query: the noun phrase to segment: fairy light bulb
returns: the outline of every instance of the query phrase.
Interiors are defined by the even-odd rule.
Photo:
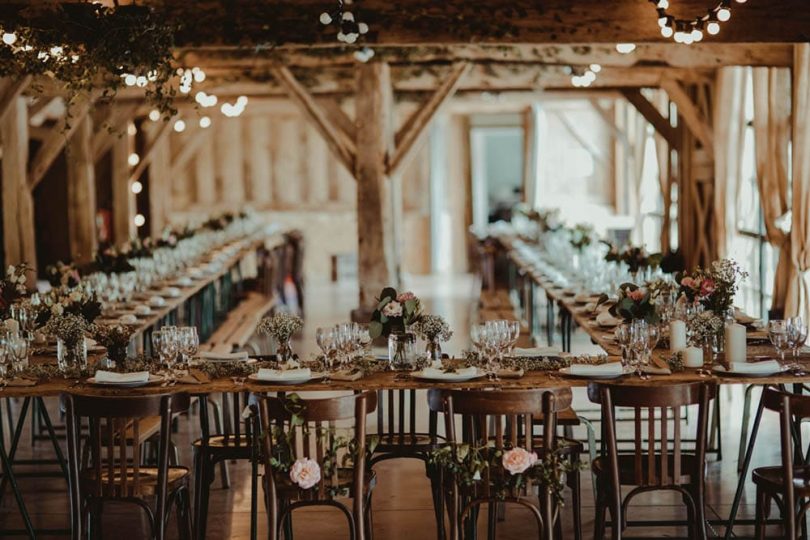
[[[616,50],[621,54],[629,54],[636,50],[636,45],[633,43],[618,43],[616,46]]]
[[[5,44],[10,46],[15,44],[17,40],[17,37],[15,33],[7,32],[6,32],[2,34],[2,40]]]
[[[186,128],[186,124],[185,123],[182,119],[178,119],[175,123],[173,127],[174,131],[179,133],[183,132]]]
[[[694,42],[698,42],[702,40],[704,36],[702,31],[696,28],[692,31],[691,36]]]
[[[202,116],[199,120],[199,124],[201,128],[208,128],[211,124],[211,118],[207,116]]]
[[[712,21],[707,24],[706,28],[707,32],[711,35],[716,35],[718,34],[720,30],[720,26],[718,22]]]
[[[156,109],[154,109],[149,112],[148,117],[150,121],[156,122],[160,119],[161,115],[159,111]]]
[[[663,37],[668,38],[672,37],[674,32],[672,28],[668,26],[666,26],[661,29],[661,33]],[[676,36],[676,40],[677,42],[677,38]]]
[[[134,181],[131,185],[131,192],[136,195],[141,193],[143,190],[143,184],[139,181]]]
[[[145,223],[145,217],[141,214],[136,214],[138,215],[134,216],[133,223],[134,223],[136,227],[142,227]]]
[[[128,157],[128,164],[131,166],[137,166],[140,161],[140,156],[136,153],[131,153]]]
[[[721,8],[721,9],[717,11],[717,17],[719,21],[724,22],[728,21],[730,19],[731,15],[731,11],[727,8]]]

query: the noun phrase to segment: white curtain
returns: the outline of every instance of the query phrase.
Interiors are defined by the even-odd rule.
[[[792,159],[792,225],[790,239],[791,249],[792,275],[789,282],[786,305],[786,315],[802,315],[806,320],[810,319],[810,283],[808,283],[808,272],[810,265],[810,43],[795,44],[793,71],[793,116],[792,120],[793,134]]]

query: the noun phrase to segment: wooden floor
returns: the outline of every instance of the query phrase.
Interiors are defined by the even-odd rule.
[[[423,463],[412,460],[393,460],[377,466],[379,482],[374,494],[374,537],[384,540],[409,540],[435,537],[435,522]],[[708,470],[707,513],[710,519],[726,518],[737,483],[737,450],[742,407],[743,385],[723,389],[721,395],[723,459],[719,461],[713,456]],[[427,310],[446,316],[456,334],[444,351],[459,352],[467,344],[467,331],[473,313],[472,280],[467,277],[449,279],[427,278],[412,279],[407,283],[425,302]],[[232,464],[230,468],[232,484],[229,489],[222,489],[217,478],[212,492],[208,531],[209,539],[249,538],[249,468],[244,464]],[[316,353],[314,336],[316,327],[345,320],[356,301],[356,288],[348,284],[308,287],[306,322],[303,337],[296,345],[296,352],[304,356]],[[68,523],[68,503],[65,483],[62,478],[24,478],[20,481],[26,504],[37,528],[66,528]],[[345,524],[337,511],[307,509],[296,512],[294,523],[295,539],[347,538]],[[110,506],[105,509],[103,537],[119,539],[142,538],[145,520],[134,507]],[[662,494],[637,498],[631,507],[632,519],[686,519],[679,495]],[[504,522],[498,524],[498,538],[523,540],[537,535],[533,521],[526,511],[509,507]],[[776,416],[766,415],[754,457],[754,465],[777,464],[779,457]],[[183,464],[191,465],[190,443],[198,431],[197,418],[182,423],[176,438]],[[19,528],[21,523],[13,497],[7,490],[0,504],[0,528]],[[20,450],[20,458],[47,458],[55,455],[49,441],[38,441],[33,446],[27,429]],[[593,506],[590,477],[586,471],[582,481],[583,496],[584,538],[592,538]],[[628,529],[627,537],[685,537],[685,528]],[[749,481],[740,515],[749,518],[753,515],[754,490]],[[577,411],[593,417],[593,407],[578,389],[575,401]],[[573,347],[575,351],[585,351],[592,347],[583,334],[575,333]],[[565,508],[566,538],[572,538],[570,531],[571,505]],[[751,527],[735,527],[736,536],[751,536]],[[55,470],[55,466],[33,468],[20,465],[18,471]],[[266,537],[264,514],[260,511],[259,521],[260,537]],[[59,418],[54,399],[48,405],[54,420]],[[782,536],[776,526],[768,530],[774,539]],[[575,435],[584,439],[586,430],[578,428]],[[723,535],[723,527],[716,527],[716,534]],[[175,538],[174,524],[169,534]],[[20,406],[12,403],[13,411]]]

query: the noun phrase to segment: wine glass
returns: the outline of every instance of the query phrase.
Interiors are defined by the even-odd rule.
[[[182,357],[183,362],[187,367],[190,363],[192,358],[197,354],[199,346],[199,338],[197,328],[193,326],[189,326],[187,327],[182,327],[178,329],[178,336],[180,353]]]
[[[777,350],[779,352],[782,364],[785,362],[785,350],[789,347],[787,325],[785,320],[771,320],[768,325],[768,336],[771,343]]]
[[[630,360],[628,354],[630,349],[631,335],[631,324],[624,323],[618,326],[617,326],[614,332],[615,339],[621,350],[622,356],[622,362],[623,366],[627,366]]]
[[[333,366],[334,357],[336,350],[336,332],[335,328],[327,327],[319,327],[316,331],[316,342],[323,354],[324,358],[324,365],[330,370]]]
[[[632,353],[632,359],[631,363],[635,366],[637,376],[642,379],[646,378],[642,370],[642,366],[643,358],[648,347],[648,340],[647,323],[642,320],[634,320],[630,326],[630,349]]]
[[[509,341],[507,347],[509,354],[511,354],[518,339],[519,338],[521,326],[519,321],[515,320],[510,321],[505,321],[507,328],[509,337]]]
[[[645,351],[644,359],[643,361],[645,366],[649,365],[652,357],[652,354],[659,341],[660,337],[660,330],[658,326],[654,324],[647,324],[647,347]]]
[[[471,326],[470,331],[470,340],[474,348],[476,353],[479,357],[483,357],[485,346],[485,339],[486,329],[485,325],[478,324]]]
[[[788,344],[792,351],[792,359],[791,368],[794,369],[802,369],[801,368],[798,362],[799,350],[807,340],[808,328],[806,324],[804,324],[801,317],[792,317],[787,320],[787,334]]]

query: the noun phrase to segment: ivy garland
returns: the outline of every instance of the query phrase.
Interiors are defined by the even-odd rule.
[[[101,89],[100,100],[110,101],[122,87],[134,84],[144,89],[146,100],[167,118],[177,113],[173,103],[176,91],[172,83],[176,73],[173,63],[174,37],[181,25],[165,21],[148,7],[134,5],[109,7],[97,4],[87,5],[51,4],[33,12],[21,12],[10,21],[4,21],[0,46],[0,75],[18,80],[26,76],[46,76],[61,82],[67,94],[67,103],[73,103],[79,95]],[[52,23],[54,16],[62,21],[58,26]]]

